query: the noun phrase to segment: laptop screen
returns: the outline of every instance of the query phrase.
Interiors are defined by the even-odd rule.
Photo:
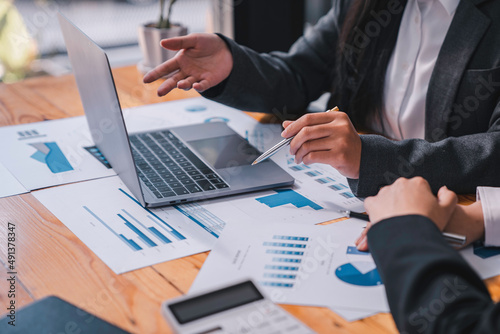
[[[187,142],[210,164],[217,169],[239,166],[250,165],[260,154],[255,148],[250,145],[238,135],[227,135],[229,136],[224,136],[200,140],[191,141]]]

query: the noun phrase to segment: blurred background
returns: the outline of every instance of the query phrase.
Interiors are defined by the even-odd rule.
[[[0,81],[13,82],[27,77],[45,75],[63,75],[71,71],[62,36],[58,25],[56,13],[59,11],[64,14],[107,51],[112,67],[134,65],[140,62],[142,57],[138,42],[138,26],[158,20],[160,10],[159,0],[0,0]],[[172,8],[172,22],[179,22],[186,26],[189,32],[221,32],[233,38],[238,42],[261,52],[276,50],[286,51],[295,40],[309,27],[315,24],[319,18],[327,12],[333,0],[177,0]]]

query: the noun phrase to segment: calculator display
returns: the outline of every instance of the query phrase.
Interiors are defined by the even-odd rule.
[[[254,285],[249,281],[209,293],[176,303],[168,305],[169,308],[179,323],[184,324],[211,315],[253,302],[264,298]]]

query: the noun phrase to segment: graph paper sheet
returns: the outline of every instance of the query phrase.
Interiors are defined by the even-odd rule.
[[[230,207],[221,212],[208,211],[199,203],[156,209],[145,209],[136,200],[117,176],[107,178],[52,188],[33,192],[33,195],[57,217],[84,243],[114,271],[118,274],[174,259],[210,250],[226,224],[226,218],[239,213],[232,212]]]
[[[117,176],[111,177],[35,191],[32,194],[46,207],[115,272],[120,273],[209,250],[222,233],[226,225],[239,225],[243,223],[272,224],[277,222],[298,223],[310,225],[338,217],[338,212],[328,210],[291,189],[273,190],[225,198],[152,209],[143,208]]]
[[[0,198],[5,197],[11,196],[19,194],[26,193],[27,191],[11,173],[0,163],[0,185],[1,183],[0,192]]]
[[[51,186],[87,180],[114,175],[114,171],[108,168],[84,148],[94,146],[85,117],[73,117],[65,119],[2,127],[0,131],[0,140],[2,144],[0,148],[0,161],[27,190],[34,190]]]
[[[219,284],[246,277],[251,277],[265,290],[273,301],[277,303],[359,309],[366,311],[387,311],[388,307],[383,286],[375,264],[370,254],[353,252],[354,240],[361,232],[365,223],[355,218],[324,226],[309,226],[293,224],[270,224],[266,225],[248,224],[241,226],[228,226],[207,259],[192,286],[190,292],[194,292],[209,288],[214,284]]]

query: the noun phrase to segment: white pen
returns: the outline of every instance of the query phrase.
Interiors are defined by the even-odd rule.
[[[283,147],[289,144],[295,136],[293,136],[286,139],[284,139],[272,147],[257,158],[251,165],[255,165],[267,159],[276,153]],[[337,106],[325,112],[335,111],[339,111],[339,109]]]

